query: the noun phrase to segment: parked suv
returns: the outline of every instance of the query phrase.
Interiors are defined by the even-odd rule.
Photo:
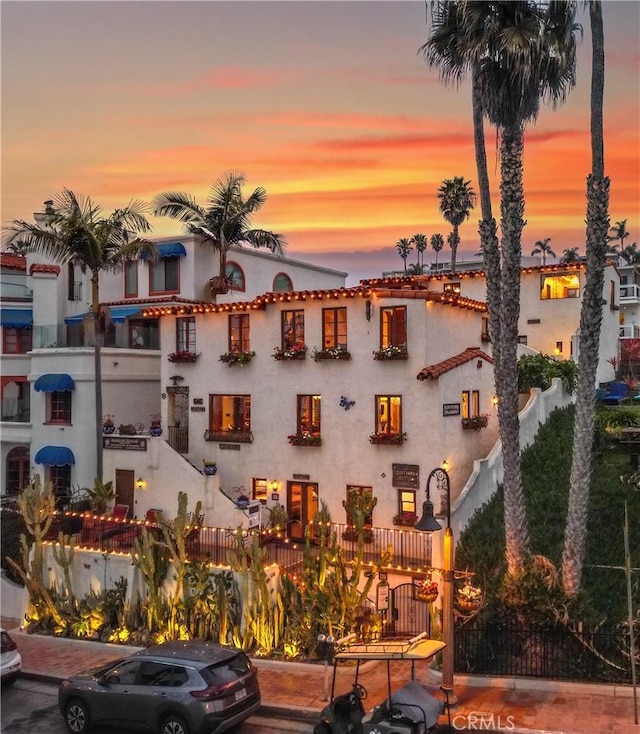
[[[12,685],[15,681],[20,673],[21,669],[21,657],[18,651],[15,643],[7,631],[0,627],[1,654],[0,652],[0,675],[2,686]]]
[[[260,694],[256,670],[246,655],[238,649],[198,640],[169,642],[150,647],[127,658],[76,675],[62,682],[59,688],[59,707],[71,734],[84,734],[92,725],[107,723],[117,726],[143,728],[162,734],[204,734],[224,732],[238,725],[257,711],[260,705]]]

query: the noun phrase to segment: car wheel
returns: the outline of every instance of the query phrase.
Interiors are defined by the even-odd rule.
[[[11,686],[15,683],[18,677],[17,675],[12,675],[6,677],[2,679],[1,683],[2,687],[6,687]]]
[[[329,724],[325,722],[321,722],[315,726],[312,734],[332,734],[332,729]]]
[[[185,720],[179,715],[172,714],[164,719],[160,728],[160,734],[189,734],[189,728]]]
[[[81,699],[72,699],[67,705],[65,711],[65,720],[68,730],[73,734],[84,734],[89,731],[90,725],[90,716],[88,707]]]

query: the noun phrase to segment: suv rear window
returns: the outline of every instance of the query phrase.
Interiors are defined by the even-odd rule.
[[[251,664],[247,656],[243,652],[225,661],[208,666],[200,671],[202,676],[208,685],[215,685],[233,681],[250,670]]]
[[[1,652],[4,653],[16,649],[16,645],[5,630],[0,633],[1,639]]]

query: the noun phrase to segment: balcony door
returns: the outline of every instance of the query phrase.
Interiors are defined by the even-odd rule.
[[[287,510],[289,518],[288,534],[291,539],[298,540],[304,539],[305,535],[305,530],[308,524],[313,521],[318,509],[318,484],[307,482],[287,482]]]

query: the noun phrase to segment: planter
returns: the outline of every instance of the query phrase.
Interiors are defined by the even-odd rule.
[[[475,612],[479,610],[481,606],[481,602],[479,601],[464,599],[456,599],[455,603],[455,607],[461,612],[468,614]]]
[[[373,352],[374,360],[378,361],[393,360],[408,360],[408,352],[405,350],[394,351],[380,350]]]
[[[102,429],[103,434],[108,435],[110,435],[114,433],[116,429],[114,425],[104,425],[103,424]]]
[[[157,436],[155,437],[162,435],[163,430],[162,427],[158,426],[151,426],[149,429],[149,434],[152,436]]]
[[[434,603],[438,597],[438,593],[425,593],[417,591],[416,594],[416,598],[427,603]]]
[[[168,355],[168,361],[178,363],[191,363],[196,362],[198,358],[198,354],[190,352],[175,352]]]
[[[401,445],[405,442],[406,438],[406,434],[402,433],[403,434],[389,435],[371,435],[369,438],[371,444],[386,445]]]
[[[203,466],[203,474],[209,476],[214,476],[217,472],[217,466],[210,466],[207,465]]]
[[[243,366],[251,362],[256,352],[251,351],[249,352],[231,352],[220,355],[219,361],[227,363],[229,367],[237,366]]]
[[[314,350],[312,356],[315,362],[332,360],[335,361],[347,361],[351,359],[351,353],[342,349],[330,349],[326,350]]]
[[[306,347],[304,350],[292,352],[279,350],[274,351],[273,358],[277,361],[291,361],[302,360],[306,359]]]
[[[488,423],[488,418],[481,416],[477,416],[477,417],[465,419],[462,419],[461,423],[463,430],[474,430],[478,431],[482,429],[487,427]]]
[[[291,435],[287,437],[290,445],[297,446],[311,446],[316,447],[321,446],[322,440],[320,436],[308,435]]]
[[[397,516],[393,518],[393,524],[397,526],[414,527],[418,520],[417,516],[406,517],[402,516]]]

